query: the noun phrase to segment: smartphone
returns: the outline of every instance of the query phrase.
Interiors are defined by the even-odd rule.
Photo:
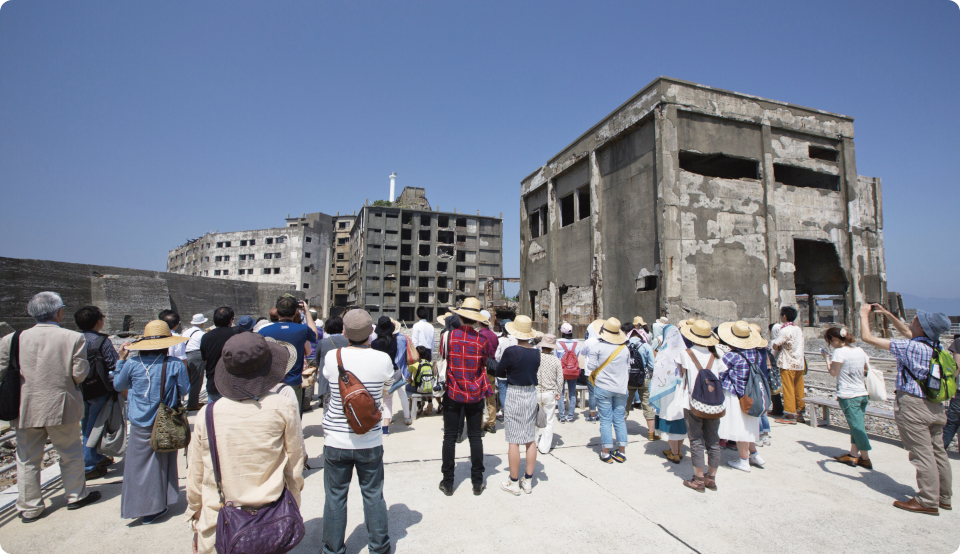
[[[821,347],[820,350],[821,354],[825,356],[829,356],[829,353],[825,348]]]

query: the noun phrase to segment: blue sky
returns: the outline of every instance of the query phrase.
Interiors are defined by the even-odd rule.
[[[75,3],[10,0],[0,8],[0,219],[0,255],[164,270],[167,250],[205,232],[279,227],[287,213],[353,211],[365,201],[387,197],[389,172],[399,172],[398,186],[423,186],[435,207],[504,215],[505,275],[519,274],[519,181],[657,76],[662,75],[854,116],[858,173],[883,178],[888,288],[923,297],[960,297],[955,284],[960,262],[952,253],[958,198],[960,8],[950,0],[843,2],[268,2],[123,2]]]

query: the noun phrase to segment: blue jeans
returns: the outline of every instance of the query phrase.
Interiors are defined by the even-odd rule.
[[[106,458],[97,452],[95,447],[90,449],[86,444],[99,415],[110,395],[108,394],[96,398],[91,401],[84,401],[84,413],[81,424],[84,463],[85,469],[88,472],[96,468],[97,463]]]
[[[383,447],[354,450],[341,449],[324,446],[324,477],[325,499],[323,517],[322,554],[345,554],[345,534],[347,522],[347,498],[354,468],[356,468],[358,480],[363,501],[364,518],[368,535],[369,553],[382,554],[390,553],[391,543],[388,534],[387,510],[383,496],[384,470],[383,465]]]
[[[950,401],[947,411],[947,422],[943,428],[943,440],[944,448],[947,449],[960,428],[960,393]]]
[[[576,401],[576,392],[577,382],[576,378],[571,380],[565,380],[565,384],[564,391],[561,391],[561,397],[558,403],[557,413],[562,416],[565,412],[567,417],[572,419],[575,415]],[[566,411],[564,408],[564,403],[566,399]]]
[[[502,411],[505,405],[505,401],[507,392],[507,380],[498,378],[496,381],[499,395],[500,406]]]
[[[626,447],[628,443],[627,427],[625,421],[625,409],[629,394],[612,392],[600,387],[594,387],[600,421],[601,443],[603,448],[610,449],[614,447],[613,434],[615,430],[618,446]]]
[[[223,396],[217,393],[210,393],[208,390],[208,404],[211,404],[222,397]]]
[[[766,413],[763,413],[760,417],[760,434],[769,434],[771,429],[768,417]]]
[[[591,384],[589,380],[587,381],[588,393],[588,403],[590,412],[596,412],[598,404],[595,391],[595,385]]]

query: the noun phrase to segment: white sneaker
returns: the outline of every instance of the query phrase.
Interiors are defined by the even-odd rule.
[[[761,458],[757,452],[755,452],[750,455],[749,460],[749,464],[759,467],[764,467],[765,461]]]
[[[507,480],[509,481],[501,483],[501,489],[518,497],[522,492],[518,483],[511,480]]]
[[[520,489],[526,494],[532,494],[532,479],[528,479],[524,476],[521,476],[519,483]]]
[[[763,447],[764,446],[771,446],[772,444],[772,439],[768,433],[767,436],[766,434],[762,440]]]
[[[738,458],[736,461],[729,461],[727,462],[730,467],[746,472],[751,472],[749,461]]]

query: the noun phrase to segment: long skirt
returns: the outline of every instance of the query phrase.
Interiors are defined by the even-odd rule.
[[[121,495],[121,518],[132,519],[160,513],[169,505],[177,504],[179,498],[177,456],[179,451],[162,453],[154,451],[150,446],[151,428],[131,424],[125,459]]]
[[[507,442],[513,444],[526,444],[535,441],[536,427],[537,395],[535,386],[516,386],[510,385],[507,389],[506,401],[504,408],[504,417],[505,437]]]
[[[760,418],[748,415],[741,410],[738,397],[729,391],[724,390],[725,415],[720,420],[718,434],[721,439],[729,441],[744,442],[751,442],[755,443],[759,441],[760,425]]]

